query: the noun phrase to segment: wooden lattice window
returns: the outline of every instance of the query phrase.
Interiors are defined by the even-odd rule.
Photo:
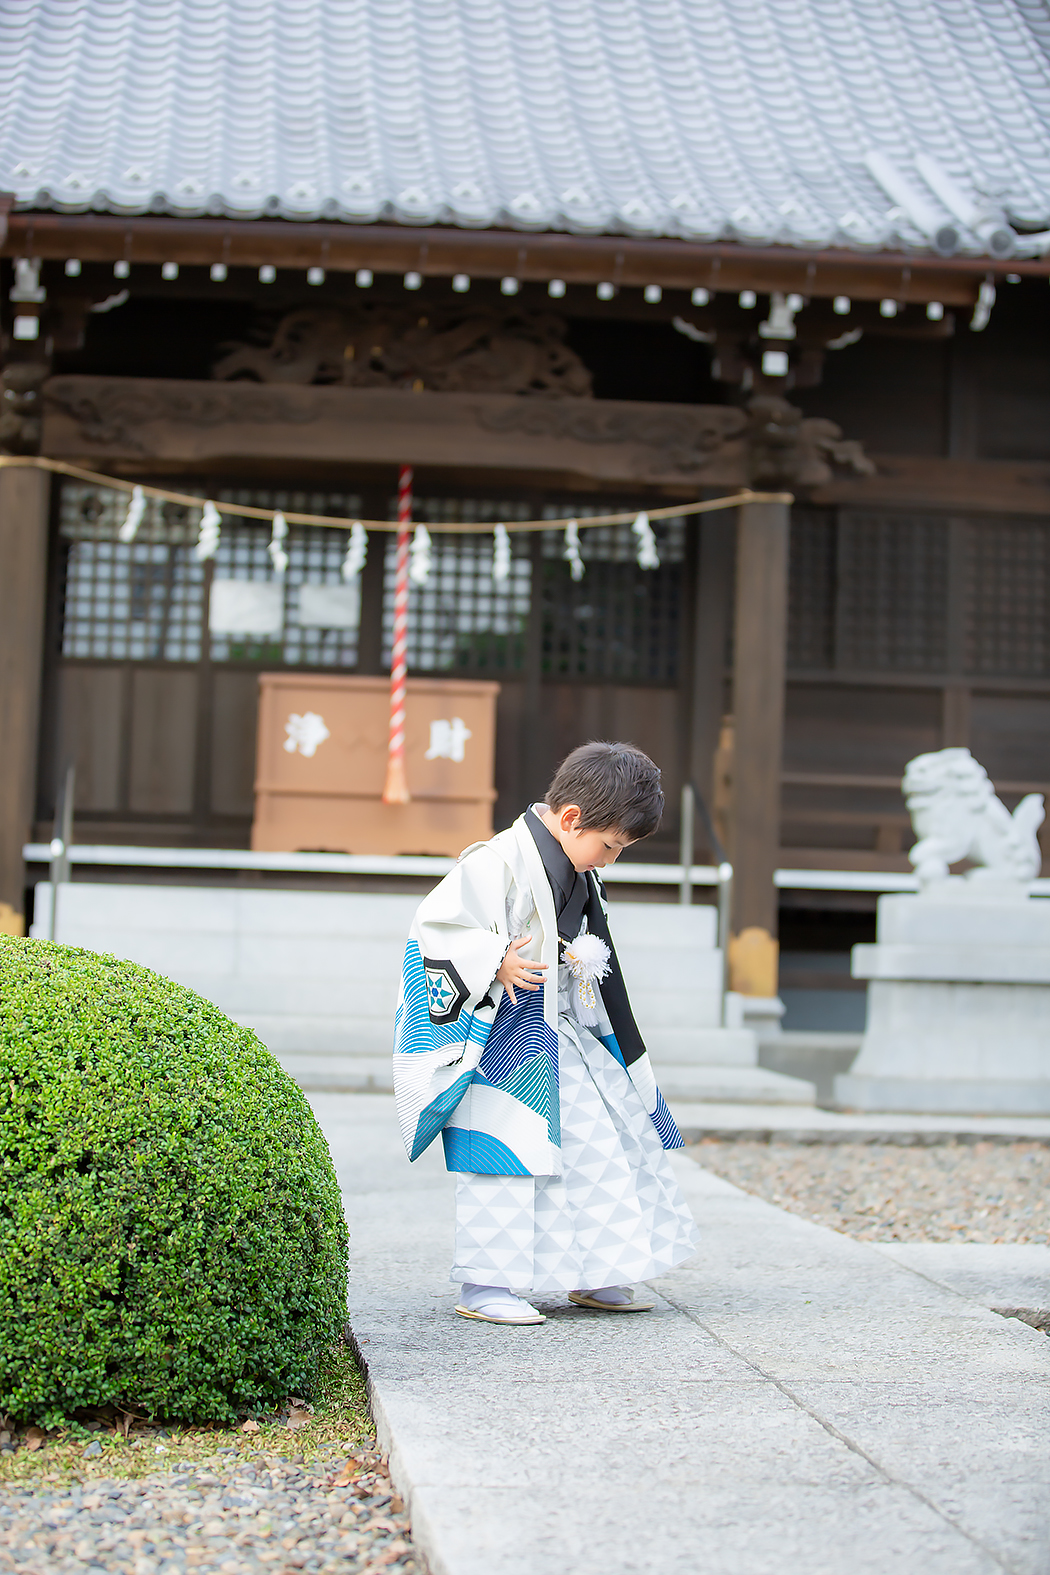
[[[840,515],[838,546],[838,587],[836,617],[836,666],[850,670],[905,671],[942,671],[947,664],[949,526],[945,519],[911,514],[850,511]]]
[[[1050,675],[1050,527],[1045,521],[986,520],[970,523],[964,536],[967,561],[963,578],[966,588],[963,627],[964,667],[969,673],[1037,677]]]
[[[794,508],[791,515],[788,632],[788,664],[791,668],[825,670],[834,666],[835,655],[836,553],[836,516],[833,510]]]
[[[212,635],[211,654],[213,661],[264,661],[294,665],[347,668],[357,664],[358,629],[303,627],[298,622],[300,588],[305,584],[340,585],[342,563],[348,540],[345,530],[321,526],[291,526],[284,544],[289,560],[284,579],[284,624],[282,634],[256,639],[241,635]],[[273,580],[274,572],[268,550],[272,527],[226,516],[215,561],[215,579]],[[266,508],[352,518],[362,512],[362,500],[358,494],[275,491],[251,489],[222,489],[215,498],[220,510],[224,501]]]
[[[99,487],[67,483],[62,486],[59,529],[66,556],[62,601],[61,650],[64,657],[148,661],[195,662],[201,659],[209,580],[207,569],[193,554],[201,516],[196,508],[149,499],[134,542],[121,543],[117,535],[127,507],[127,494]],[[289,560],[284,582],[284,626],[281,634],[258,639],[217,634],[209,640],[212,661],[264,661],[295,665],[351,667],[357,662],[357,629],[304,628],[298,624],[299,588],[306,583],[338,585],[347,534],[329,527],[291,527],[285,545]],[[225,515],[212,571],[213,578],[269,581],[275,576],[269,555],[270,527]],[[214,495],[221,512],[223,503],[239,502],[265,508],[353,517],[362,511],[359,495],[220,489]],[[182,485],[179,490],[204,494],[201,487]]]
[[[580,553],[585,565],[584,578],[575,582],[563,557],[564,537],[561,531],[543,533],[543,604],[542,669],[544,676],[615,680],[673,686],[678,681],[685,530],[681,518],[653,521],[660,559],[659,569],[640,569],[636,561],[637,543],[629,525],[589,528],[580,532]],[[607,503],[586,510],[568,502],[549,506],[544,517],[557,518],[575,511],[579,518],[629,507]]]
[[[135,542],[121,543],[116,537],[127,508],[127,494],[94,486],[64,483],[60,494],[59,528],[65,559],[62,613],[61,650],[64,657],[196,662],[200,655],[204,570],[191,554],[197,528],[186,508],[150,500]]]
[[[628,525],[581,530],[580,551],[586,569],[582,580],[574,581],[563,555],[564,531],[543,532],[538,554],[541,571],[540,665],[543,675],[672,684],[677,682],[681,578],[685,544],[682,520],[655,521],[661,568],[644,571],[637,566],[637,542]],[[412,588],[409,605],[408,662],[411,671],[522,672],[528,663],[529,614],[535,561],[530,533],[511,534],[511,577],[498,585],[492,578],[493,537],[486,533],[434,535],[428,582]],[[462,499],[419,496],[414,501],[414,517],[432,523],[462,519],[495,524],[533,517],[535,504],[494,499]],[[567,500],[546,503],[538,516],[549,520],[628,510],[632,504],[613,500],[589,505]],[[397,544],[391,535],[386,548],[383,661],[390,662]]]
[[[511,570],[508,579],[497,583],[492,577],[493,537],[486,532],[477,534],[435,534],[432,538],[430,575],[423,585],[412,585],[409,600],[408,667],[418,672],[458,670],[492,674],[519,671],[525,666],[531,583],[529,534],[511,534]],[[533,517],[530,505],[521,502],[420,496],[413,500],[413,518],[429,524],[463,521],[495,524]],[[386,537],[383,624],[383,663],[390,664],[396,577],[396,536]],[[391,500],[391,518],[396,517],[396,500]]]

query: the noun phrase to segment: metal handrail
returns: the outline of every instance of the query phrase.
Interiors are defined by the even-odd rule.
[[[49,937],[53,943],[56,939],[60,885],[70,879],[69,847],[72,842],[75,786],[75,766],[69,765],[57,797],[52,840],[49,847],[51,898]]]

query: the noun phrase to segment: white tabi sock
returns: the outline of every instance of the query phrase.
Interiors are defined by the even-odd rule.
[[[606,1287],[597,1289],[582,1289],[577,1293],[609,1305],[620,1306],[630,1304],[634,1298],[628,1287]]]
[[[536,1312],[532,1306],[508,1288],[469,1284],[462,1284],[459,1303],[470,1311],[481,1313],[489,1317],[506,1317]]]

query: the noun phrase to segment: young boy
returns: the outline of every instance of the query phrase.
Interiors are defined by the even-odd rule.
[[[562,1295],[581,1305],[609,1313],[651,1311],[653,1303],[635,1299],[631,1284],[667,1271],[695,1251],[697,1232],[665,1152],[683,1142],[658,1089],[633,1016],[609,932],[604,889],[596,872],[659,825],[664,803],[659,770],[641,751],[628,744],[592,742],[572,751],[557,772],[543,804],[533,805],[506,831],[465,851],[456,867],[420,905],[409,937],[395,1027],[394,1082],[401,1127],[410,1159],[415,1159],[441,1131],[447,1167],[457,1173],[454,1281],[463,1284],[456,1311],[467,1318],[516,1325],[546,1321],[519,1291],[546,1298]]]

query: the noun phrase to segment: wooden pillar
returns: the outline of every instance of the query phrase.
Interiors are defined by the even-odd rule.
[[[786,503],[760,502],[743,505],[738,512],[733,691],[734,735],[734,905],[730,961],[731,987],[744,995],[771,997],[777,992],[777,897],[773,882],[779,847],[780,787],[785,682],[789,544],[789,509]]]
[[[0,735],[4,763],[0,776],[0,932],[23,934],[25,874],[21,847],[29,840],[34,812],[44,631],[48,537],[49,477],[44,471],[0,466]]]

